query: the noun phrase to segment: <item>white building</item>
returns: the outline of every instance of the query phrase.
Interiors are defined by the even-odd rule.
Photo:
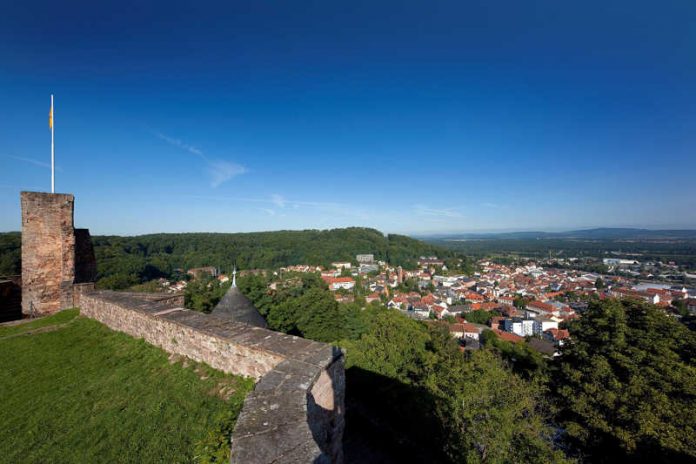
[[[558,329],[558,322],[553,320],[547,319],[535,319],[534,322],[534,335],[542,335],[546,330],[551,329]]]
[[[356,261],[360,264],[373,264],[374,262],[374,255],[372,254],[358,254],[360,255],[356,255]]]
[[[505,331],[510,332],[522,337],[526,336],[530,336],[534,335],[534,328],[535,320],[531,319],[526,319],[514,318],[512,319],[505,319],[503,324]]]
[[[330,264],[333,265],[331,266],[337,269],[346,269],[350,270],[352,266],[350,262],[334,262]]]
[[[640,263],[636,260],[629,259],[609,258],[604,258],[603,260],[603,264],[609,266],[621,266],[636,265]]]
[[[352,278],[348,277],[338,277],[332,278],[323,278],[327,283],[330,290],[335,291],[339,289],[349,290],[355,287],[355,282]]]

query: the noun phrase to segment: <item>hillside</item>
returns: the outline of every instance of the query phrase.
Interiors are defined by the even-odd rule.
[[[516,255],[539,258],[550,257],[592,257],[598,259],[606,257],[638,257],[646,261],[654,260],[666,262],[672,261],[688,269],[696,268],[696,230],[661,230],[602,228],[555,233],[543,232],[517,232],[493,234],[456,234],[424,238],[426,242],[471,256],[476,257]]]
[[[515,232],[487,233],[469,233],[433,235],[422,238],[426,239],[449,240],[490,239],[511,240],[536,239],[575,239],[598,240],[683,240],[696,239],[696,230],[685,229],[681,230],[658,230],[634,228],[594,228],[560,232],[527,231]]]
[[[235,262],[240,269],[269,269],[287,265],[304,264],[328,265],[333,261],[354,261],[357,253],[373,253],[376,259],[407,267],[414,267],[418,257],[423,255],[454,256],[455,252],[401,235],[385,235],[375,229],[361,228],[346,228],[342,229],[262,232],[254,233],[192,233],[156,234],[130,237],[112,236],[93,236],[101,287],[123,288],[155,278],[174,276],[177,270],[209,265],[216,266],[228,273]],[[0,275],[20,273],[20,233],[0,234]]]

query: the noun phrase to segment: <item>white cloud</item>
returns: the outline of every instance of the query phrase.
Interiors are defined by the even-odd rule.
[[[207,160],[207,159],[201,150],[194,146],[187,144],[180,140],[166,135],[160,132],[153,132],[155,136],[175,147],[179,148],[204,159]]]
[[[215,159],[211,159],[205,155],[201,149],[175,138],[156,131],[151,132],[157,137],[171,145],[196,156],[202,159],[206,165],[206,170],[210,177],[211,187],[215,188],[235,177],[248,172],[246,168],[240,164],[224,160]]]
[[[43,162],[35,159],[8,155],[5,155],[4,158],[13,159],[19,161],[25,162],[43,168],[50,169],[52,165],[48,162]],[[56,166],[56,171],[62,171],[61,167]]]
[[[208,171],[211,177],[211,185],[213,188],[217,187],[223,183],[228,181],[234,177],[243,174],[248,171],[245,167],[235,163],[221,160],[208,161]]]
[[[272,195],[271,196],[271,202],[280,208],[284,208],[287,202],[286,199],[282,196],[278,194],[274,194]]]
[[[429,216],[443,217],[450,218],[459,218],[463,217],[461,213],[454,208],[446,208],[442,209],[432,208],[422,205],[415,205],[414,208],[415,213],[420,215]]]
[[[228,199],[236,201],[265,204],[279,208],[290,208],[294,210],[307,209],[318,211],[324,214],[328,217],[337,217],[359,219],[364,221],[372,218],[373,216],[370,211],[351,205],[342,203],[330,202],[300,201],[286,199],[279,195],[275,194],[265,198],[231,197],[218,196],[214,197],[195,195],[190,195],[190,197],[197,198],[203,198]],[[271,208],[259,208],[259,210],[269,209]],[[282,218],[285,215],[277,215]]]

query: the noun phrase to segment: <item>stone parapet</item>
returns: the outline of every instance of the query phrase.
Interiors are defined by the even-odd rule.
[[[171,353],[185,356],[228,373],[252,377],[257,380],[256,388],[246,399],[232,435],[231,459],[233,463],[257,464],[278,463],[341,463],[343,458],[342,441],[344,425],[344,402],[345,380],[342,351],[330,345],[184,309],[169,295],[138,294],[107,291],[82,293],[80,300],[81,314],[101,322],[113,329],[141,338]]]

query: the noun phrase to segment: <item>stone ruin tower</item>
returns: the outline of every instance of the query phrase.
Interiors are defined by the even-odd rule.
[[[85,291],[93,289],[96,278],[96,262],[90,235],[88,229],[75,229],[73,216],[74,210],[74,196],[70,194],[57,194],[37,192],[21,192],[22,228],[22,313],[29,315],[44,315],[79,305],[79,296]]]

